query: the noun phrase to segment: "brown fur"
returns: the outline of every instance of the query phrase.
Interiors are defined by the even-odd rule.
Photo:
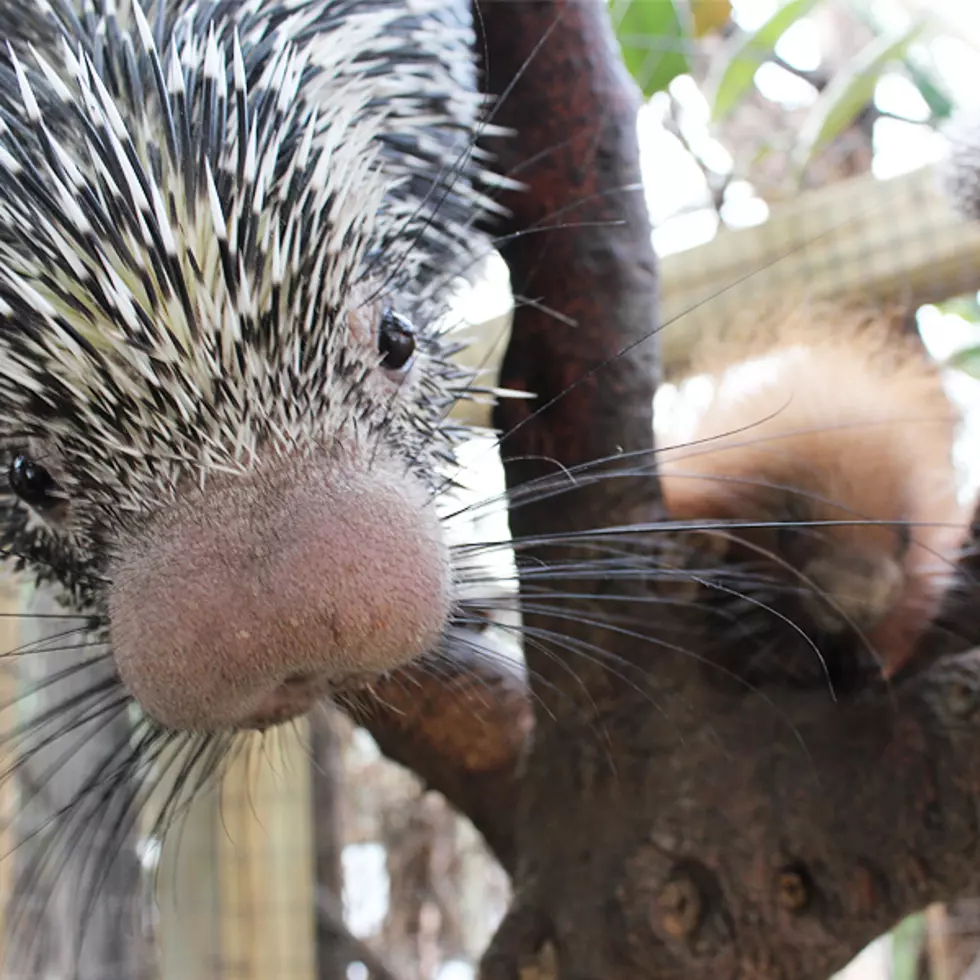
[[[919,637],[934,616],[952,575],[952,564],[965,537],[969,512],[958,500],[952,452],[958,419],[935,368],[915,337],[896,335],[884,319],[825,307],[800,306],[778,320],[744,321],[724,337],[706,338],[696,358],[696,373],[706,373],[721,385],[684,444],[662,454],[663,493],[671,516],[680,521],[787,522],[812,521],[878,521],[884,524],[832,526],[780,533],[778,528],[746,529],[698,537],[724,561],[768,560],[769,576],[813,592],[801,602],[805,630],[837,634],[850,627],[866,643],[887,676],[905,665]],[[723,383],[724,368],[764,356],[778,357],[776,377],[739,394]],[[907,547],[900,534],[908,530]]]

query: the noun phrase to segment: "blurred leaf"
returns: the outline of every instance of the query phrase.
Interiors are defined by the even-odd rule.
[[[806,170],[817,152],[839,135],[873,99],[875,87],[886,67],[896,60],[902,59],[906,49],[922,30],[923,24],[918,23],[898,36],[881,36],[870,42],[845,66],[836,74],[821,94],[801,127],[793,159],[800,175]]]
[[[970,323],[980,324],[980,299],[975,292],[967,295],[955,297],[937,304],[937,308],[945,315],[955,315]]]
[[[813,8],[821,0],[787,0],[757,31],[736,38],[731,46],[728,57],[721,60],[706,86],[708,100],[712,107],[712,120],[716,122],[727,116],[736,106],[753,83],[756,71],[771,55],[778,41],[787,30]]]
[[[694,36],[700,38],[714,31],[720,30],[731,20],[732,8],[730,0],[691,0],[691,8],[693,20]]]
[[[911,80],[927,104],[933,117],[934,122],[949,119],[952,114],[954,106],[952,101],[943,90],[942,86],[931,72],[918,64],[914,58],[905,58],[904,66]]]
[[[615,28],[627,68],[647,98],[665,89],[674,78],[690,71],[688,52],[691,46],[694,29],[691,8],[682,0],[631,0],[624,6],[617,3],[617,12],[622,11]]]
[[[763,163],[775,152],[775,147],[770,143],[763,143],[758,146],[749,161],[750,168],[750,172]]]
[[[946,362],[947,366],[956,369],[960,370],[973,377],[980,379],[980,346],[977,346],[961,350],[950,356]]]
[[[918,962],[925,936],[925,916],[920,913],[908,917],[896,926],[891,935],[892,943],[892,980],[918,980]]]

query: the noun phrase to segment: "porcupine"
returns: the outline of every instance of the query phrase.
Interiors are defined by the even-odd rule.
[[[156,5],[21,1],[0,11],[8,47],[0,76],[0,432],[3,553],[89,616],[90,630],[110,651],[120,687],[144,711],[137,732],[148,757],[162,745],[161,732],[208,734],[273,726],[303,713],[333,689],[385,671],[443,646],[459,615],[453,554],[432,503],[447,483],[460,430],[446,419],[453,402],[471,389],[472,376],[452,362],[453,346],[437,327],[453,282],[488,249],[475,218],[494,208],[488,189],[493,182],[474,146],[481,117],[468,5],[397,0],[296,0],[287,3],[172,0]]]
[[[392,668],[435,645],[452,616],[450,557],[430,503],[456,435],[443,417],[468,382],[433,329],[454,268],[486,246],[473,229],[475,211],[490,204],[475,187],[470,153],[478,117],[468,25],[447,20],[445,7],[418,14],[401,0],[313,0],[280,6],[257,3],[173,3],[153,11],[88,10],[78,19],[63,5],[39,22],[61,41],[10,58],[0,164],[2,369],[0,431],[8,457],[5,547],[46,578],[55,578],[104,630],[123,680],[150,716],[165,726],[197,730],[270,723],[293,715],[340,678]],[[281,667],[270,668],[270,649],[283,656]]]
[[[970,506],[960,497],[953,447],[960,416],[946,392],[941,371],[916,338],[899,334],[880,311],[847,309],[835,304],[794,304],[769,317],[750,316],[727,328],[726,338],[704,337],[695,358],[700,372],[714,382],[713,395],[675,446],[664,445],[660,458],[664,499],[672,519],[707,523],[707,529],[688,533],[692,564],[709,568],[697,589],[698,597],[737,620],[733,669],[758,682],[766,676],[831,683],[839,694],[879,674],[890,679],[907,665],[954,584],[955,563],[968,536]]]

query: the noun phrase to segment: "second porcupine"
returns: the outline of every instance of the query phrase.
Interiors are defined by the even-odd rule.
[[[487,249],[473,224],[490,202],[475,186],[482,173],[472,152],[480,114],[468,18],[457,6],[394,0],[301,0],[295,3],[221,2],[69,6],[67,0],[49,7],[17,3],[0,14],[10,44],[0,80],[0,435],[4,459],[2,548],[21,565],[62,587],[108,641],[121,682],[157,726],[195,732],[265,727],[301,714],[338,684],[386,671],[438,646],[457,613],[452,552],[433,508],[457,434],[445,415],[470,381],[435,328],[453,280]]]
[[[971,504],[962,498],[953,454],[960,418],[947,393],[942,372],[917,338],[901,333],[881,311],[810,302],[780,304],[770,317],[755,311],[726,325],[725,337],[702,337],[696,356],[701,381],[710,378],[710,396],[685,419],[687,429],[675,448],[664,443],[659,461],[665,503],[672,519],[708,525],[701,533],[692,528],[690,562],[713,570],[698,582],[699,612],[709,604],[717,607],[714,615],[739,624],[736,643],[707,616],[705,632],[726,649],[745,678],[829,682],[838,693],[861,688],[876,676],[894,677],[907,666],[956,582],[956,562],[967,536]]]

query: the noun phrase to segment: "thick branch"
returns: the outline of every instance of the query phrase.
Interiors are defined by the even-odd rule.
[[[652,447],[652,403],[656,357],[656,276],[650,229],[639,173],[636,128],[638,93],[622,66],[603,4],[556,2],[489,3],[481,7],[488,66],[487,88],[499,98],[494,121],[517,131],[519,137],[492,141],[500,169],[524,181],[527,191],[508,194],[504,201],[513,216],[498,232],[516,237],[501,240],[500,251],[510,267],[514,294],[542,301],[544,308],[522,304],[515,313],[513,336],[502,370],[508,386],[538,394],[537,401],[505,400],[498,405],[495,420],[505,433],[503,453],[515,456],[519,448],[568,465]],[[513,485],[542,472],[556,472],[555,462],[510,460],[508,475]],[[561,320],[548,310],[557,299]],[[538,524],[543,507],[525,525]]]
[[[489,3],[481,6],[487,61],[487,87],[498,99],[496,121],[520,135],[491,142],[501,170],[519,176],[527,190],[509,195],[504,202],[511,212],[499,250],[509,265],[514,295],[542,301],[518,306],[501,375],[504,386],[537,394],[536,400],[502,400],[496,409],[495,424],[503,431],[502,452],[510,489],[574,465],[605,459],[607,473],[628,453],[632,469],[651,466],[653,397],[657,367],[655,255],[639,172],[636,121],[640,95],[623,67],[604,3],[556,2]],[[656,518],[658,493],[654,476],[634,475],[577,488],[539,505],[523,505],[511,512],[511,530],[516,540]],[[550,651],[526,649],[542,718],[549,719],[579,703],[584,692],[594,700],[609,671],[596,660],[580,659],[571,680],[566,665]],[[551,545],[522,552],[554,567],[561,561],[575,559],[574,551]],[[574,635],[567,622],[527,615],[528,626]],[[568,583],[569,592],[582,592],[582,583]],[[558,594],[562,583],[548,582]]]
[[[515,860],[514,825],[518,788],[515,772],[532,719],[523,672],[502,660],[499,654],[477,652],[475,638],[450,661],[441,661],[436,665],[421,663],[374,684],[370,693],[343,703],[354,719],[371,733],[386,756],[414,771],[430,787],[443,793],[452,805],[471,819],[504,867],[512,870]]]
[[[588,867],[575,869],[575,888],[582,897],[561,903],[575,930],[553,925],[552,937],[567,963],[576,963],[582,976],[648,977],[666,980],[750,977],[771,980],[822,980],[901,917],[932,902],[980,892],[977,804],[980,653],[945,661],[904,690],[877,690],[848,705],[835,705],[829,697],[781,693],[778,709],[761,698],[745,698],[740,710],[679,730],[672,744],[649,737],[658,730],[642,700],[624,698],[618,713],[603,718],[616,761],[616,773],[597,771],[591,795],[581,798],[568,837],[581,847],[591,834]],[[548,868],[535,895],[570,894],[569,874]],[[563,797],[573,788],[553,784],[549,789]],[[622,806],[632,811],[625,821],[615,810]]]

